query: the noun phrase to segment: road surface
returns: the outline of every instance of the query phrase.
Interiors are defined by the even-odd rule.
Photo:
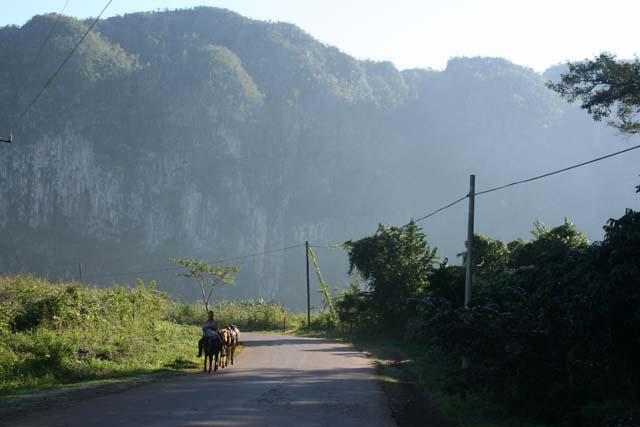
[[[385,397],[377,380],[372,362],[350,346],[328,340],[277,335],[242,333],[241,337],[245,348],[236,360],[236,364],[212,374],[191,373],[156,381],[120,392],[78,401],[65,406],[36,411],[30,414],[0,421],[0,425],[23,426],[80,426],[84,427],[121,426],[355,426],[379,427],[395,426]]]

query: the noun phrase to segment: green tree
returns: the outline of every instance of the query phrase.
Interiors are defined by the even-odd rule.
[[[175,258],[170,260],[185,267],[189,270],[177,275],[190,278],[195,280],[201,292],[206,311],[209,312],[209,302],[215,288],[227,284],[233,284],[235,280],[234,274],[239,272],[240,268],[236,266],[228,266],[222,267],[212,266],[202,260],[198,261],[190,259],[183,259]]]
[[[509,259],[510,252],[505,243],[499,240],[494,240],[481,234],[474,234],[473,243],[473,253],[474,275],[481,279],[491,279],[505,270]],[[463,259],[463,265],[466,265],[466,251],[456,254]]]
[[[344,332],[345,326],[349,325],[349,332],[352,332],[354,323],[358,326],[362,326],[361,323],[367,312],[369,294],[361,289],[358,283],[356,282],[351,284],[349,288],[341,293],[339,298],[335,303],[337,313]]]
[[[604,228],[605,236],[602,242],[594,247],[591,275],[585,297],[581,302],[580,308],[585,321],[580,322],[582,335],[588,337],[588,347],[597,368],[596,372],[603,382],[607,381],[616,385],[616,391],[621,393],[628,399],[640,406],[640,368],[637,362],[640,357],[640,273],[640,213],[627,208],[625,215],[617,219],[610,219]]]
[[[372,309],[379,315],[380,319],[390,324],[399,324],[411,316],[407,313],[410,299],[417,296],[427,287],[429,275],[436,259],[436,249],[431,249],[427,243],[426,236],[412,220],[410,223],[402,227],[387,227],[380,224],[375,234],[356,241],[347,241],[344,245],[348,253],[350,266],[349,273],[353,274],[354,268],[366,280],[371,293]]]
[[[553,266],[557,267],[556,273],[560,274],[563,270],[563,261],[570,259],[575,253],[582,253],[589,247],[589,241],[586,235],[579,231],[569,219],[565,218],[563,224],[550,229],[538,220],[534,222],[534,229],[531,233],[535,239],[525,244],[517,241],[508,245],[512,248],[510,263],[513,268],[528,269],[533,266],[544,271],[549,271]],[[540,281],[538,276],[536,282]]]
[[[609,53],[604,53],[592,60],[569,63],[569,71],[561,76],[561,81],[557,83],[550,82],[546,85],[571,102],[581,100],[581,108],[588,111],[596,121],[607,119],[608,124],[624,133],[635,134],[640,132],[640,60],[628,61],[617,60],[615,56]]]

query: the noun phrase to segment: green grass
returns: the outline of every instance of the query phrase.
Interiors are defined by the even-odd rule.
[[[206,318],[204,307],[196,304],[181,304],[170,300],[166,294],[156,291],[154,283],[146,284],[140,281],[135,289],[116,286],[105,288],[90,288],[77,283],[53,283],[28,275],[0,276],[0,397],[22,395],[45,390],[54,390],[67,385],[126,378],[165,371],[178,371],[199,368],[203,360],[196,358],[197,342],[201,335],[200,325]],[[214,307],[219,326],[234,323],[240,326],[241,330],[266,329],[277,331],[286,319],[287,327],[298,327],[300,316],[290,314],[281,305],[260,301],[249,301],[240,303],[221,302]]]
[[[196,367],[199,360],[195,358],[197,340],[201,333],[197,326],[178,324],[166,319],[170,306],[167,296],[143,284],[133,290],[116,287],[105,289],[86,288],[78,284],[52,284],[46,281],[28,276],[0,277],[0,396],[8,396],[83,382],[128,377],[165,370],[178,370]]]

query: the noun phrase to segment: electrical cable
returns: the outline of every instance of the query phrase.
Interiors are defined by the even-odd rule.
[[[64,12],[70,0],[66,0],[66,2],[57,17],[44,41],[41,45],[36,55],[29,68],[29,71],[25,75],[22,81],[18,87],[14,96],[10,104],[13,105],[20,95],[26,83],[33,73],[35,66],[39,60],[44,49],[54,32],[60,22]]]
[[[475,196],[489,193],[513,186],[529,182],[564,172],[609,158],[640,148],[640,144],[632,147],[587,161],[551,172],[497,187],[487,190],[476,192]],[[281,248],[235,257],[211,261],[210,264],[239,260],[266,254],[274,253],[304,246],[306,244],[298,244]],[[166,271],[177,270],[184,267],[171,267],[169,268],[157,269],[153,270],[121,273],[99,276],[98,279],[103,278],[151,273]],[[414,220],[415,223],[429,218],[434,215],[455,205],[469,197],[469,195],[465,195],[446,205],[428,214]],[[333,245],[308,245],[313,248],[336,249],[343,247],[340,243]]]
[[[469,195],[466,195],[462,197],[428,214],[413,221],[418,222],[426,219],[446,209],[455,205],[460,202],[469,197]]]
[[[558,170],[515,182],[489,189],[474,193],[475,196],[481,195],[493,192],[513,186],[534,181],[543,178],[564,172],[603,160],[612,157],[640,148],[640,144],[614,153],[606,155],[584,162],[564,168]],[[428,214],[414,220],[416,222],[417,222],[427,219],[436,214],[453,206],[469,197],[469,195],[466,195]],[[318,245],[312,245],[312,247],[330,249],[342,247],[340,245],[330,245],[326,246]]]
[[[250,254],[229,258],[210,261],[209,264],[214,264],[238,260],[245,259],[262,255],[285,251],[291,249],[305,246],[304,242],[303,244],[292,245],[282,248],[268,250],[261,252]],[[116,273],[94,277],[94,280],[115,277],[146,274],[168,271],[172,271],[184,269],[183,265],[182,266],[169,267],[140,271],[133,271]]]
[[[640,148],[640,144],[627,149],[623,150],[603,156],[584,162],[571,166],[541,175],[527,179],[518,181],[508,184],[475,193],[475,196],[489,193],[513,186],[529,182],[553,175],[570,170],[593,163],[634,150]]]
[[[67,62],[75,52],[82,42],[87,36],[95,26],[103,14],[112,2],[114,0],[109,0],[100,13],[95,19],[90,26],[83,35],[80,40],[76,43],[72,49],[50,78],[46,82],[42,88],[22,112],[18,117],[15,123],[14,122],[14,127],[18,126],[19,124],[26,114],[37,101],[40,97],[53,81]]]

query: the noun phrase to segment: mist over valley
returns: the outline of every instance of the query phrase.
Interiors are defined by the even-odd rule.
[[[89,23],[63,16],[40,62],[14,104],[0,104],[0,129],[12,129],[15,143],[0,145],[0,272],[30,272],[54,279],[75,280],[81,263],[85,282],[100,285],[157,279],[159,289],[193,302],[199,296],[185,279],[177,277],[169,258],[182,257],[215,261],[303,244],[327,246],[372,234],[379,223],[401,226],[467,194],[469,174],[475,174],[478,191],[552,171],[631,146],[628,140],[545,87],[546,80],[557,80],[564,66],[554,67],[541,74],[501,58],[452,58],[444,71],[421,69],[397,70],[391,63],[358,60],[318,41],[294,25],[251,20],[225,9],[203,8],[117,16],[99,22],[53,84],[15,129],[16,116],[85,30]],[[593,241],[602,239],[605,221],[637,207],[638,154],[632,153],[556,176],[476,198],[476,232],[507,242],[519,237],[527,239],[536,219],[555,227],[567,217]],[[241,267],[236,286],[225,288],[215,298],[277,300],[299,309],[306,303],[304,247],[299,248],[229,261]],[[37,15],[21,27],[0,27],[0,99],[12,99],[30,68],[32,58],[58,15]],[[467,211],[466,201],[419,223],[441,259],[460,264],[457,254],[464,250]],[[318,261],[328,284],[344,289],[350,282],[345,251],[317,248]],[[313,292],[313,305],[319,305],[322,297]]]

